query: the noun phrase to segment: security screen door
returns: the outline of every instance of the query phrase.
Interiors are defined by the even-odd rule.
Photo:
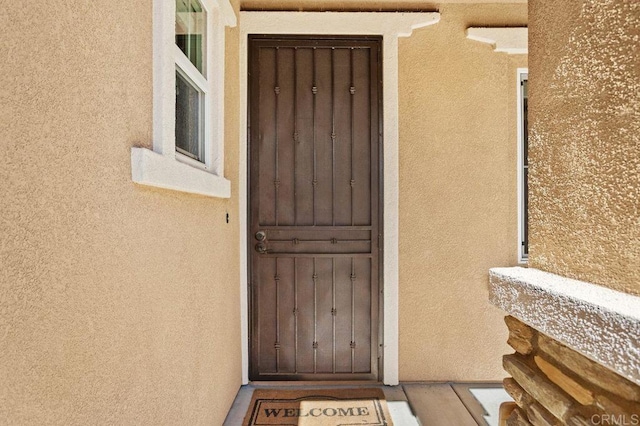
[[[381,73],[380,68],[380,38],[307,38],[251,36],[249,68],[249,180],[250,184],[248,245],[250,254],[251,346],[250,375],[252,380],[379,380],[379,338],[380,208]]]

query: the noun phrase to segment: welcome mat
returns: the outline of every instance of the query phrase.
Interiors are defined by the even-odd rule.
[[[360,388],[352,389],[281,390],[273,389],[256,389],[253,394],[252,400],[242,426],[282,425],[297,426],[340,426],[344,425],[387,426],[393,425],[383,391],[378,388]]]

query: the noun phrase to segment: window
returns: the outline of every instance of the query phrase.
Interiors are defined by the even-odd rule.
[[[230,182],[224,178],[224,82],[225,26],[236,26],[236,16],[228,0],[154,0],[153,21],[153,83],[154,89],[153,112],[153,150],[142,148],[131,148],[132,180],[139,184],[216,197],[230,197]]]
[[[518,69],[518,200],[518,205],[519,255],[519,260],[522,264],[527,261],[529,248],[528,231],[528,69]]]
[[[204,100],[205,96],[204,92],[185,75],[179,68],[176,72],[176,92],[175,123],[175,139],[176,151],[181,154],[185,155],[198,161],[202,162],[204,151],[204,122],[203,117],[206,113],[205,104]]]
[[[205,101],[209,90],[209,84],[205,65],[207,36],[206,32],[207,20],[207,14],[198,0],[176,0],[175,28],[176,58],[176,69],[175,136],[175,144],[177,152],[204,163],[205,118],[208,114]]]

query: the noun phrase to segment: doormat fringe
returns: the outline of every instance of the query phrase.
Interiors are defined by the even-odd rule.
[[[331,426],[352,425],[375,426],[393,426],[383,391],[378,388],[340,388],[338,389],[306,389],[302,390],[256,389],[253,394],[251,402],[242,426],[282,425],[293,426]]]

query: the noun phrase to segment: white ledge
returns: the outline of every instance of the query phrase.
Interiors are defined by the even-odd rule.
[[[490,269],[490,302],[527,324],[616,372],[622,376],[640,385],[640,297],[631,295],[589,283],[571,279],[531,268],[512,267]]]
[[[494,47],[494,52],[502,52],[510,54],[528,54],[528,31],[527,27],[506,27],[502,28],[476,27],[471,27],[466,30],[466,35],[468,39],[490,44]]]
[[[145,148],[132,148],[131,155],[132,180],[139,184],[206,196],[224,198],[230,198],[230,181],[207,171],[190,166],[177,160],[172,155],[162,155]]]
[[[247,33],[274,34],[288,33],[293,34],[344,34],[344,28],[349,28],[349,35],[394,35],[398,37],[409,37],[413,30],[437,23],[440,18],[440,14],[436,12],[385,12],[373,13],[351,12],[266,12],[244,11],[240,13],[242,26]]]

